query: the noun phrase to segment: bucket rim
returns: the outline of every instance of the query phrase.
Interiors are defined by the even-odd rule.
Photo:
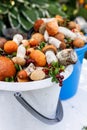
[[[8,82],[0,81],[0,90],[9,91],[27,91],[39,89],[50,87],[56,85],[59,87],[60,87],[59,84],[51,81],[52,78],[51,77],[46,79],[36,81],[26,82]],[[62,71],[63,76],[64,74],[64,80],[65,80],[72,74],[73,70],[73,65],[68,65],[63,73]]]
[[[85,50],[87,50],[87,42],[83,47],[79,48],[75,48],[75,51],[78,52]]]

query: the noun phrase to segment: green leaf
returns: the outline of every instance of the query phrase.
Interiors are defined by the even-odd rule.
[[[17,2],[22,3],[26,2],[26,0],[16,0]]]
[[[48,10],[50,13],[50,14],[54,15],[58,13],[58,9],[55,5],[51,4],[50,4],[48,8]]]
[[[55,69],[54,71],[55,75],[58,74],[59,70],[60,69],[56,68]]]
[[[56,77],[52,77],[52,80],[50,81],[58,83],[58,79],[57,81]]]
[[[22,10],[22,13],[29,22],[33,24],[36,19],[38,18],[36,10],[33,8],[29,8],[25,10]]]
[[[8,15],[8,18],[10,22],[11,27],[14,28],[19,28],[20,26],[18,20],[14,18],[10,15],[10,12]]]
[[[22,67],[20,65],[16,64],[15,63],[15,67],[17,71],[23,70],[22,69]]]
[[[17,19],[18,11],[17,7],[13,7],[12,9],[11,7],[9,14],[10,12],[10,14],[13,18]]]
[[[7,82],[14,82],[14,77],[13,76],[11,77],[6,77],[5,80]]]
[[[8,8],[2,4],[0,4],[0,14],[6,14],[8,12]]]
[[[87,9],[83,8],[81,8],[80,7],[79,12],[77,15],[84,17],[86,20],[87,18]]]
[[[27,20],[25,18],[21,13],[19,16],[18,14],[18,20],[22,27],[27,31],[32,27],[32,24]]]
[[[47,4],[49,0],[32,0],[31,3],[42,5],[44,5],[46,2]]]
[[[0,20],[0,34],[2,34],[2,30],[6,28],[6,25],[2,22],[4,21]]]
[[[37,10],[37,11],[40,18],[44,17],[43,14],[43,9],[42,11],[39,7]]]
[[[53,16],[57,15],[56,14],[66,17],[66,14],[61,10],[61,6],[59,9],[57,5],[56,7],[55,4],[50,4],[48,8],[49,13]]]

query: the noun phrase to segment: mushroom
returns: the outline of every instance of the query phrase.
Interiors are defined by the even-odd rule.
[[[0,56],[0,81],[4,81],[5,79],[5,78],[14,76],[12,77],[14,77],[16,73],[16,69],[14,64],[11,59],[4,56]]]
[[[70,40],[75,40],[77,37],[80,38],[85,42],[87,42],[87,36],[81,35],[80,32],[75,32],[75,33],[65,27],[63,27],[59,26],[58,31],[59,32],[63,33],[65,36],[65,37],[70,38],[72,39]]]
[[[59,26],[60,25],[64,23],[64,20],[62,16],[58,15],[55,16],[55,17],[58,22]]]
[[[14,63],[22,66],[25,65],[26,61],[24,58],[18,57],[13,57],[12,60]]]
[[[17,45],[19,45],[23,39],[23,36],[20,34],[15,34],[13,37],[13,41],[17,43]]]
[[[29,47],[30,45],[29,46],[29,41],[25,39],[24,38],[21,42],[25,47]]]
[[[45,54],[46,55],[46,59],[48,64],[52,63],[53,61],[57,62],[58,60],[55,54],[57,52],[57,48],[53,45],[46,45],[42,50]]]
[[[82,47],[86,44],[85,43],[81,38],[77,38],[73,41],[73,45],[78,48]]]
[[[75,64],[76,63],[78,58],[77,59],[77,55],[76,52],[72,49],[65,49],[63,50],[59,52],[58,52],[56,56],[57,56],[58,60],[61,64],[67,66],[65,65]]]
[[[46,29],[49,35],[52,36],[53,36],[58,33],[58,26],[57,19],[56,21],[55,19],[51,21],[46,23]]]
[[[57,33],[55,36],[55,38],[61,41],[65,41],[64,40],[65,37],[63,33]]]
[[[17,43],[12,40],[8,40],[8,41],[4,43],[4,50],[7,54],[11,54],[17,51],[18,45],[16,44]]]
[[[29,39],[29,45],[32,46],[38,46],[40,44],[38,40],[33,38]]]
[[[48,43],[53,45],[57,48],[59,48],[60,47],[61,41],[53,37],[49,37],[48,39]]]
[[[22,65],[25,65],[26,61],[24,58],[25,58],[26,51],[25,47],[21,44],[18,48],[17,50],[17,54],[15,58],[14,56],[12,59],[14,63],[24,66]]]
[[[27,81],[30,75],[35,69],[35,67],[33,63],[30,63],[29,66],[22,70],[18,72],[17,76],[17,80],[20,81]]]
[[[68,22],[68,28],[71,29],[77,28],[76,27],[76,23],[77,22],[72,21]]]
[[[46,23],[44,23],[40,26],[39,31],[39,33],[44,34],[44,33],[46,29]]]
[[[35,21],[34,25],[34,29],[37,33],[38,32],[40,27],[44,22],[44,20],[40,19],[39,19]]]
[[[44,34],[44,38],[46,42],[48,42],[49,36],[48,32],[45,30]]]
[[[76,33],[76,38],[80,38],[81,39],[86,43],[87,43],[87,36],[82,35],[80,32],[76,32],[75,35]]]
[[[30,79],[35,81],[44,79],[45,77],[45,72],[41,70],[37,70],[37,69],[33,71],[30,76]]]
[[[44,36],[42,34],[38,33],[34,33],[31,37],[32,40],[32,38],[37,40],[39,44],[44,41]]]
[[[44,53],[42,51],[38,50],[34,50],[29,54],[31,55],[29,55],[31,59],[33,59],[35,61],[36,65],[42,67],[46,65],[46,57]]]
[[[64,37],[71,38],[73,40],[77,37],[75,33],[65,27],[59,26],[58,31],[59,32],[64,34],[66,36]]]

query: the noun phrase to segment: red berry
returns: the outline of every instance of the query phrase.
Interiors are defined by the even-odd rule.
[[[47,76],[49,72],[49,70],[48,69],[43,69],[43,71],[44,71]]]
[[[59,77],[62,79],[64,79],[64,76],[62,75]]]
[[[62,86],[64,84],[60,83],[59,82],[59,86]]]
[[[62,83],[62,81],[59,77],[59,83]]]
[[[51,64],[48,64],[48,68],[51,68]]]
[[[35,61],[32,59],[26,59],[26,65],[29,65],[31,63],[35,64]]]
[[[57,74],[56,77],[58,80],[60,78],[60,74]]]

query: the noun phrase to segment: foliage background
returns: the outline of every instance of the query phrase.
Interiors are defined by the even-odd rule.
[[[2,34],[2,30],[5,28],[14,28],[18,29],[23,32],[27,32],[33,24],[36,19],[43,17],[52,17],[56,15],[56,14],[63,15],[61,16],[66,17],[72,20],[73,19],[77,16],[79,15],[85,17],[83,18],[87,19],[87,4],[87,0],[0,0],[0,34]]]

